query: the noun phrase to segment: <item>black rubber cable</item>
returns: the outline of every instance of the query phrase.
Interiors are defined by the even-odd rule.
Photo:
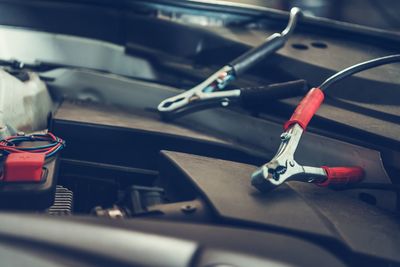
[[[288,39],[293,33],[296,27],[299,18],[303,16],[302,11],[298,8],[295,7],[290,10],[290,14],[289,21],[285,29],[280,33],[275,33],[270,36],[261,44],[249,50],[235,59],[231,61],[228,65],[232,67],[236,77],[240,75],[259,62],[264,58],[282,48]]]
[[[400,54],[395,54],[397,55],[393,55],[377,58],[354,65],[343,70],[335,74],[324,81],[318,88],[319,88],[323,91],[327,89],[328,87],[341,80],[354,74],[383,65],[389,64],[397,62],[400,62]]]

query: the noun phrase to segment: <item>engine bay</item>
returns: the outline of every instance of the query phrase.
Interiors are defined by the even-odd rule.
[[[366,57],[357,41],[336,42],[326,38],[313,48],[296,48],[296,42],[306,43],[317,38],[306,31],[294,37],[261,68],[236,81],[234,76],[248,68],[236,62],[236,73],[229,68],[215,74],[215,65],[223,65],[224,57],[216,57],[212,65],[197,60],[193,71],[186,66],[193,64],[190,57],[182,59],[135,43],[123,46],[95,39],[1,26],[0,35],[5,37],[1,48],[0,91],[0,130],[3,167],[0,189],[0,211],[48,216],[61,225],[69,220],[113,223],[122,229],[133,227],[139,232],[148,227],[153,231],[188,238],[192,235],[219,248],[271,257],[292,263],[323,264],[327,266],[371,264],[382,266],[400,263],[400,256],[397,250],[400,246],[398,172],[398,111],[396,93],[391,92],[392,98],[375,96],[377,88],[387,91],[398,89],[398,63],[347,79],[343,84],[348,90],[340,91],[336,86],[326,94],[326,100],[307,132],[304,126],[293,149],[289,147],[290,141],[297,138],[290,125],[282,126],[307,91],[269,101],[249,110],[244,106],[234,106],[238,92],[235,88],[252,88],[260,84],[283,84],[287,79],[301,82],[301,87],[318,84],[316,76],[325,76],[340,69],[336,59],[321,67],[320,61],[306,62],[306,50],[316,50],[328,59],[341,46],[346,46],[347,55],[355,53],[350,61]],[[326,171],[327,166],[356,166],[362,170],[363,182],[380,186],[379,190],[371,187],[331,188],[322,186],[328,173],[310,179],[308,166],[321,166]],[[287,258],[266,248],[255,252],[249,240],[237,247],[233,244],[217,243],[228,236],[237,241],[247,234],[262,245],[265,240],[277,240],[276,249],[291,246],[320,254],[311,262],[294,253]],[[204,101],[206,107],[173,119],[160,116],[160,105],[167,110],[182,101],[183,88],[195,88],[202,81],[209,81],[197,94],[186,96],[189,101]],[[279,159],[285,145],[294,153],[284,169],[265,164],[270,159]],[[242,49],[261,37],[260,31],[254,30],[251,35],[240,40],[241,44],[228,46],[237,55],[242,55]],[[266,193],[256,186],[256,174],[263,178],[270,178],[276,188]],[[395,49],[370,44],[369,55],[385,55]],[[279,181],[291,167],[301,166],[303,173],[286,181]],[[373,103],[353,92],[362,87]],[[216,33],[222,28],[210,28],[206,34],[218,40]],[[169,27],[182,27],[182,37],[186,34],[183,26],[168,22]],[[28,54],[24,49],[26,43],[35,44]],[[233,33],[225,33],[225,41],[235,39]],[[202,53],[220,54],[219,48],[208,50]],[[189,234],[181,230],[194,226],[198,227]],[[253,103],[260,97],[258,93],[247,100]],[[206,97],[217,90],[217,100]],[[384,112],[389,119],[377,123]],[[158,53],[150,59],[145,56],[154,52]],[[323,96],[309,120],[320,106]],[[162,78],[165,82],[156,82],[156,78]],[[158,27],[150,24],[145,27]]]

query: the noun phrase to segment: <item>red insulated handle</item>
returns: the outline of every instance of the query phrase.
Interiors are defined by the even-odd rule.
[[[364,177],[364,170],[360,167],[329,167],[323,166],[322,168],[324,169],[327,175],[327,179],[321,183],[317,183],[318,186],[326,187],[329,186],[343,186],[349,184],[357,183],[361,181]]]
[[[302,100],[294,112],[289,121],[284,124],[284,129],[286,130],[294,124],[298,124],[305,130],[309,122],[320,106],[324,99],[324,94],[322,90],[318,88],[312,88]]]

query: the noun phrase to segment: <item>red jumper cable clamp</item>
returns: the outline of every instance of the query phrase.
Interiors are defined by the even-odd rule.
[[[261,191],[265,192],[275,188],[283,183],[290,181],[298,181],[312,183],[321,186],[343,186],[349,184],[356,183],[362,180],[364,175],[363,169],[359,167],[317,167],[303,166],[295,162],[294,155],[302,135],[311,119],[318,109],[323,101],[325,95],[320,88],[313,88],[307,94],[297,107],[290,119],[284,125],[284,131],[281,136],[281,144],[275,157],[252,174],[251,184]]]
[[[297,107],[291,118],[284,125],[284,131],[281,135],[281,144],[277,153],[272,160],[265,164],[251,175],[251,184],[261,191],[268,191],[288,181],[298,181],[312,183],[325,187],[329,186],[342,187],[360,182],[364,177],[364,170],[359,167],[313,167],[300,165],[294,160],[294,155],[301,137],[311,119],[320,106],[324,99],[324,91],[330,86],[343,79],[357,73],[386,64],[400,62],[400,54],[395,54],[370,60],[356,64],[343,70],[338,72],[327,79],[319,86],[310,90]]]

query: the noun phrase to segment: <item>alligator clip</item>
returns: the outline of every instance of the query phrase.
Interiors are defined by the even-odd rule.
[[[226,107],[234,105],[239,105],[246,109],[256,110],[261,109],[265,106],[266,101],[270,101],[292,97],[302,95],[307,91],[307,82],[304,80],[297,80],[281,83],[272,84],[265,86],[253,87],[209,93],[198,95],[197,98],[191,100],[191,103],[171,112],[163,112],[161,115],[164,120],[171,120],[181,116],[201,110],[219,107]]]
[[[257,63],[267,56],[273,53],[282,47],[283,47],[289,36],[292,34],[298,19],[302,14],[300,9],[296,8],[291,8],[288,26],[280,33],[275,33],[268,38],[260,45],[248,51],[232,61],[213,74],[200,84],[182,93],[164,100],[158,105],[158,110],[162,118],[174,117],[172,116],[163,116],[168,113],[177,113],[189,109],[187,106],[197,104],[196,102],[202,101],[206,106],[211,103],[213,107],[217,101],[218,105],[226,106],[226,103],[239,97],[240,91],[238,90],[234,90],[223,92],[216,92],[225,88],[226,86],[249,68]]]
[[[298,106],[289,121],[284,124],[284,131],[281,136],[281,144],[277,153],[272,160],[264,165],[252,174],[251,183],[259,190],[263,192],[271,190],[288,181],[297,181],[313,183],[319,186],[341,187],[361,181],[364,176],[364,172],[362,168],[358,167],[317,167],[303,166],[295,162],[294,155],[302,135],[311,119],[322,103],[324,98],[323,92],[318,88],[312,88]]]

